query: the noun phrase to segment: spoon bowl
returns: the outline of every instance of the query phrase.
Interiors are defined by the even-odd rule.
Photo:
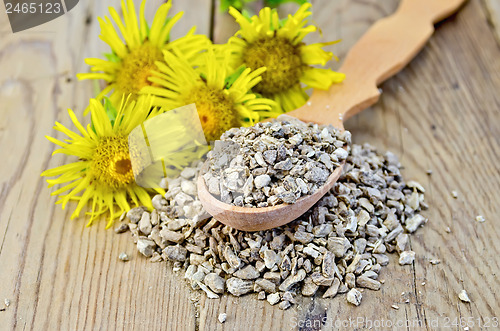
[[[349,51],[342,66],[339,71],[346,74],[345,80],[340,84],[333,85],[328,91],[314,90],[307,104],[286,114],[306,122],[313,122],[319,124],[330,124],[343,131],[343,122],[355,114],[377,102],[380,95],[378,85],[401,70],[404,66],[410,62],[423,47],[434,31],[433,24],[453,14],[466,0],[402,0],[396,12],[390,16],[376,22]],[[210,194],[202,176],[198,176],[198,196],[206,211],[223,223],[237,229],[247,231],[256,231],[268,229],[288,223],[299,217],[309,209],[324,195],[331,189],[343,171],[344,162],[332,172],[325,183],[311,195],[301,197],[293,204],[284,204],[262,208],[240,207],[224,203]],[[201,174],[207,169],[207,161]]]
[[[341,166],[337,167],[330,175],[325,183],[317,190],[313,194],[304,196],[300,198],[293,204],[280,204],[275,206],[259,208],[242,207],[227,204],[219,200],[210,193],[202,176],[200,175],[197,180],[198,190],[198,196],[206,211],[221,222],[239,230],[250,231],[257,231],[280,226],[288,223],[300,217],[305,211],[309,209],[331,189],[342,173],[344,162]],[[206,162],[201,171],[203,174],[207,166]]]

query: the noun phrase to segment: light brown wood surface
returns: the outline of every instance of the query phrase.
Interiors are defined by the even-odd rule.
[[[369,326],[368,321],[410,321],[410,329],[443,329],[448,318],[452,330],[463,330],[452,323],[456,319],[473,317],[475,325],[471,330],[493,330],[478,326],[500,317],[499,290],[500,260],[499,235],[500,197],[500,45],[495,37],[499,21],[496,0],[470,0],[458,14],[439,25],[427,46],[403,71],[381,86],[383,91],[378,104],[349,120],[345,125],[353,134],[355,143],[371,143],[383,150],[391,150],[400,156],[406,179],[415,179],[425,184],[429,223],[411,237],[411,247],[418,254],[413,266],[399,267],[395,255],[380,276],[386,281],[379,292],[365,291],[361,307],[348,306],[343,296],[332,299],[303,299],[292,309],[282,311],[250,296],[239,298],[225,296],[217,300],[201,299],[199,307],[192,306],[187,284],[164,263],[154,264],[137,255],[131,237],[104,230],[105,221],[86,229],[84,220],[69,221],[70,211],[62,211],[39,175],[42,170],[64,163],[64,157],[49,157],[54,148],[43,136],[54,133],[51,128],[56,119],[69,126],[66,108],[71,107],[80,115],[92,93],[92,83],[75,81],[74,74],[88,70],[83,62],[84,57],[97,56],[106,49],[99,39],[95,16],[106,13],[105,7],[118,1],[89,1],[81,1],[68,15],[26,32],[12,34],[2,7],[0,14],[0,145],[2,154],[0,188],[0,310],[4,298],[10,299],[11,305],[0,312],[0,329],[69,330],[285,330],[296,329],[299,321],[319,326],[301,330],[319,330],[320,319],[326,319],[323,329],[334,329],[335,321],[365,319],[365,324],[357,324],[359,330]],[[314,19],[323,29],[323,40],[343,38],[343,42],[330,48],[341,57],[375,20],[394,12],[397,0],[335,1],[313,1],[315,12]],[[211,33],[211,0],[174,1],[175,9],[189,12],[182,28],[197,23],[199,32]],[[220,40],[224,33],[219,28],[227,17],[217,12],[212,34]],[[465,288],[473,302],[469,304],[459,301],[457,294]],[[125,264],[117,259],[120,252],[128,252],[133,259]],[[226,324],[220,324],[216,317],[223,312],[228,314]],[[485,216],[486,223],[478,223],[473,219],[480,214]],[[440,258],[441,264],[431,265],[427,258]],[[458,192],[457,200],[451,196],[452,189]],[[425,174],[427,169],[433,169],[432,177]]]
[[[380,97],[379,85],[397,73],[409,63],[420,51],[434,32],[433,24],[437,23],[453,14],[465,2],[461,0],[442,0],[438,2],[421,0],[416,1],[408,0],[402,0],[394,13],[375,22],[349,50],[339,71],[347,75],[342,84],[335,84],[328,90],[314,90],[310,99],[305,105],[288,113],[306,122],[313,122],[332,125],[339,128],[343,128],[343,122],[359,112],[376,103]]]

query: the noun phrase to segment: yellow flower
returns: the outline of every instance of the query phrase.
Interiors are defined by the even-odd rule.
[[[314,68],[313,65],[325,65],[334,55],[330,52],[326,52],[322,47],[336,42],[308,44],[301,42],[306,35],[318,29],[312,25],[307,25],[307,17],[311,15],[310,8],[312,4],[306,3],[300,7],[294,15],[290,15],[285,22],[281,22],[276,11],[267,7],[262,9],[259,14],[248,19],[234,8],[230,8],[229,12],[240,25],[240,29],[228,42],[228,46],[234,57],[234,66],[243,65],[254,70],[263,67],[267,68],[262,77],[262,81],[252,90],[275,100],[281,107],[282,111],[289,111],[300,107],[307,101],[308,97],[301,85],[301,83],[307,88],[327,89],[334,83],[340,83],[346,75],[328,69]]]
[[[97,97],[98,101],[112,91],[111,99],[113,103],[118,103],[124,95],[131,95],[134,100],[142,87],[152,84],[148,79],[152,71],[157,69],[155,61],[163,61],[162,51],[175,47],[190,61],[195,59],[200,51],[208,47],[211,43],[204,35],[194,35],[195,27],[190,30],[187,35],[171,42],[169,35],[173,26],[181,17],[183,13],[179,13],[171,18],[166,17],[172,5],[170,1],[161,5],[158,9],[152,23],[149,28],[144,15],[145,0],[141,4],[138,24],[133,0],[122,0],[123,22],[115,8],[109,7],[111,18],[118,27],[117,31],[110,18],[98,18],[101,29],[100,38],[110,46],[112,53],[107,55],[108,60],[93,58],[86,59],[86,63],[91,66],[91,72],[78,74],[78,79],[101,79],[107,82],[107,85]],[[123,37],[119,37],[118,29]]]
[[[61,147],[54,152],[78,157],[78,161],[62,165],[45,171],[40,175],[48,177],[59,176],[54,179],[48,179],[49,187],[59,184],[67,184],[51,193],[60,197],[57,203],[61,203],[63,209],[70,200],[78,201],[76,208],[72,214],[71,219],[78,217],[82,209],[91,200],[93,209],[87,213],[91,216],[89,224],[100,215],[108,211],[110,215],[108,225],[111,226],[113,220],[123,212],[130,209],[130,201],[134,206],[142,205],[152,208],[151,198],[146,190],[135,183],[129,151],[128,135],[132,129],[161,112],[158,108],[152,108],[152,97],[147,97],[136,101],[122,102],[118,110],[111,108],[114,116],[110,116],[110,108],[106,109],[97,99],[91,99],[89,107],[91,114],[92,124],[84,128],[77,118],[72,110],[68,110],[70,118],[78,131],[74,132],[56,121],[54,129],[68,135],[67,139],[61,140],[48,136],[48,140]]]
[[[248,68],[240,68],[232,73],[228,71],[229,66],[227,53],[220,61],[221,53],[216,56],[211,49],[200,59],[201,65],[195,70],[179,53],[174,50],[174,54],[170,52],[164,52],[165,60],[168,66],[163,63],[157,62],[159,72],[150,78],[154,85],[143,88],[140,93],[155,95],[155,105],[170,109],[189,104],[195,103],[204,133],[208,142],[218,139],[222,133],[233,127],[250,126],[256,123],[262,117],[272,116],[271,109],[275,104],[272,100],[260,98],[249,90],[261,80],[260,76],[266,69],[262,68],[253,71]]]

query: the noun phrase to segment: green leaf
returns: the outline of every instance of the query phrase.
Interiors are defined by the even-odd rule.
[[[116,109],[113,105],[111,101],[108,97],[104,97],[104,101],[103,105],[106,113],[110,121],[112,127],[114,125],[118,113]],[[96,132],[94,124],[92,120],[91,121],[91,129],[95,132]]]
[[[266,5],[272,7],[277,7],[282,4],[285,3],[289,2],[293,2],[297,3],[301,5],[305,3],[310,2],[309,0],[265,0]]]
[[[110,120],[112,126],[113,126],[116,119],[116,117],[118,113],[116,109],[112,104],[109,98],[105,96],[104,101],[104,108],[108,117]]]
[[[244,65],[242,65],[236,69],[232,74],[226,77],[225,82],[225,88],[228,89],[229,89],[240,76],[246,68],[246,66]]]
[[[245,4],[256,1],[254,0],[221,0],[220,5],[220,10],[224,12],[228,10],[230,8],[228,7],[233,7],[238,10],[240,11],[244,10],[244,9]]]
[[[245,17],[249,18],[255,14],[249,13],[248,8],[245,8],[248,3],[256,1],[257,0],[220,0],[220,11],[225,12],[230,8],[228,7],[233,7],[241,12]],[[282,4],[289,2],[293,2],[297,3],[301,5],[305,3],[311,2],[311,0],[264,0],[264,4],[269,7],[275,8]]]
[[[242,10],[243,6],[243,2],[240,0],[221,0],[220,5],[221,12],[222,11],[226,11],[230,8],[228,7],[233,7],[240,11]]]
[[[109,61],[115,63],[119,63],[121,60],[119,56],[113,52],[114,53],[104,53],[104,55],[108,60]]]
[[[254,16],[251,12],[245,9],[244,8],[242,12],[241,12],[243,17],[245,17],[250,23],[251,21],[252,16]]]

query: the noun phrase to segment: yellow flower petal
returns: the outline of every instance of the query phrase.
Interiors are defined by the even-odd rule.
[[[61,131],[68,137],[64,143],[54,138],[46,137],[52,142],[61,147],[54,152],[78,157],[80,160],[43,171],[42,176],[57,178],[47,180],[50,186],[57,184],[62,184],[60,188],[51,193],[60,197],[56,204],[62,204],[62,208],[72,201],[78,201],[71,217],[77,218],[83,209],[92,201],[92,209],[86,214],[90,215],[90,223],[100,215],[107,212],[109,216],[108,227],[116,216],[129,209],[130,205],[129,198],[135,206],[142,204],[151,204],[148,191],[138,186],[135,182],[130,163],[130,155],[128,149],[128,135],[131,130],[146,120],[155,116],[164,110],[152,107],[152,97],[144,97],[137,101],[122,101],[117,111],[117,116],[113,125],[104,109],[103,105],[93,98],[90,102],[89,108],[92,116],[93,127],[89,125],[84,128],[70,109],[68,113],[78,131],[74,132],[57,123],[56,128]],[[139,193],[140,199],[136,198]]]
[[[341,73],[330,71],[332,70],[317,68],[311,68],[305,71],[301,81],[309,86],[317,89],[326,90],[334,83],[339,83],[343,81],[346,75]]]
[[[247,103],[258,97],[250,91],[259,81],[264,68],[253,71],[248,68],[235,77],[230,86],[226,86],[226,81],[230,76],[228,61],[229,54],[211,49],[206,52],[200,59],[200,64],[199,68],[193,68],[177,49],[173,48],[171,52],[164,52],[165,62],[170,65],[158,64],[159,72],[154,72],[154,76],[149,80],[156,85],[145,87],[140,91],[142,95],[150,94],[156,96],[155,105],[171,109],[193,103],[196,105],[203,130],[208,141],[218,139],[221,134],[232,127],[251,125],[260,118],[260,112],[267,113],[271,108],[270,104],[277,105],[270,100],[262,99],[266,101],[250,103],[248,108]],[[264,118],[269,116],[263,115]]]
[[[301,85],[306,89],[313,88],[327,89],[334,83],[340,83],[343,79],[344,75],[325,69],[315,71],[313,65],[325,65],[334,55],[321,48],[336,42],[320,43],[305,45],[303,41],[304,37],[318,29],[313,25],[307,25],[310,14],[311,3],[305,3],[280,26],[277,11],[265,8],[249,20],[232,7],[229,12],[240,26],[240,30],[228,41],[227,49],[231,52],[231,66],[235,68],[243,65],[254,70],[264,67],[268,69],[249,84],[256,84],[253,90],[267,98],[273,99],[279,107],[274,106],[273,113],[286,112],[301,106],[305,103],[308,97]]]
[[[114,8],[109,9],[110,17],[98,18],[101,30],[100,38],[110,46],[111,50],[109,60],[90,58],[85,61],[90,67],[90,73],[77,74],[78,79],[84,79],[103,80],[108,83],[106,87],[96,98],[100,100],[105,96],[110,94],[112,102],[117,103],[125,96],[131,95],[132,101],[137,98],[141,88],[151,85],[150,76],[157,69],[155,63],[158,61],[163,62],[162,51],[177,48],[189,62],[195,65],[200,54],[209,47],[211,43],[206,36],[194,34],[194,27],[185,36],[172,41],[169,40],[169,35],[172,28],[181,17],[183,13],[179,13],[168,19],[168,13],[172,5],[171,0],[163,4],[158,8],[150,28],[144,16],[145,6],[145,0],[141,1],[139,16],[137,16],[133,0],[122,0],[121,5],[122,18]],[[89,114],[87,109],[84,114]]]

